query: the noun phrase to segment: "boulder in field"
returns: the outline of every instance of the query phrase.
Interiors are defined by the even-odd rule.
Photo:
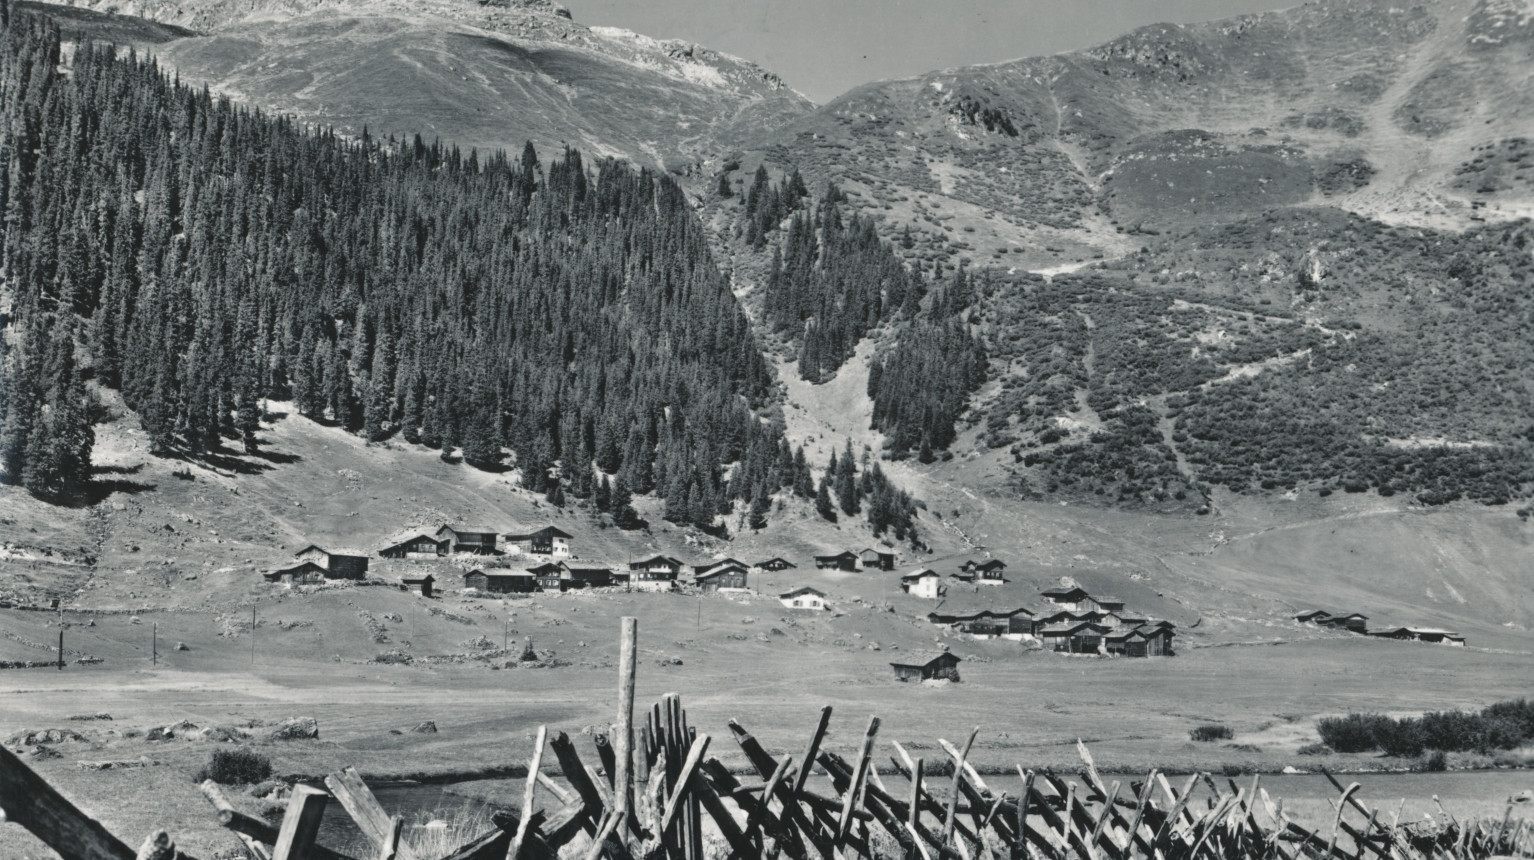
[[[306,739],[316,739],[320,736],[317,723],[312,717],[299,717],[286,720],[267,733],[267,740],[280,741]]]

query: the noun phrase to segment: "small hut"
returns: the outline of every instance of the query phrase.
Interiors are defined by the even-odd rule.
[[[909,660],[891,663],[896,679],[903,682],[913,681],[944,680],[959,682],[960,678],[957,668],[960,658],[950,652],[914,653]]]

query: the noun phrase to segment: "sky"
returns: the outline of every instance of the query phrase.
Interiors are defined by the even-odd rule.
[[[563,0],[579,24],[619,26],[653,37],[683,39],[751,60],[783,77],[790,86],[821,104],[863,82],[916,75],[937,69],[1041,55],[1094,45],[1149,23],[1202,21],[1299,4],[1300,0],[595,0],[593,0]]]

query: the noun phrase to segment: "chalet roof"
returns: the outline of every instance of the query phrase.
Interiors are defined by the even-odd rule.
[[[433,541],[435,543],[441,543],[443,539],[438,539],[432,532],[409,532],[389,538],[387,543],[381,548],[384,550],[389,550],[410,542],[423,538]]]
[[[1367,620],[1368,616],[1356,612],[1354,613],[1332,615],[1326,620],[1337,621],[1355,619]]]
[[[881,557],[894,557],[895,553],[870,547],[868,547],[861,550],[857,553],[859,556],[871,554]]]
[[[729,565],[744,567],[749,567],[745,563],[731,557],[708,562],[704,564],[692,566],[695,572],[702,572],[717,567]]]
[[[1109,595],[1100,595],[1091,598],[1101,605],[1116,605],[1120,607],[1124,605],[1125,601],[1115,596]]]
[[[976,573],[961,571],[948,574],[950,577],[965,582],[973,582],[976,578]]]
[[[324,567],[312,561],[304,561],[302,563],[284,568],[277,568],[263,574],[263,577],[271,581],[279,580],[284,575],[295,575],[307,572],[317,572],[323,574],[328,572]]]
[[[945,661],[959,662],[961,658],[950,652],[937,651],[933,652],[914,652],[907,659],[898,661],[891,661],[890,665],[897,667],[923,668],[936,662]]]
[[[931,577],[937,577],[941,576],[931,569],[924,569],[900,576],[901,582],[914,581],[924,578]]]
[[[650,566],[656,564],[663,564],[680,568],[685,566],[683,562],[673,557],[662,555],[658,555],[644,560],[630,562],[628,566],[632,570]]]
[[[546,575],[552,573],[557,573],[563,569],[558,563],[547,562],[536,566],[525,569],[526,571],[534,575]]]
[[[328,551],[328,555],[335,557],[349,557],[366,558],[370,557],[370,551],[355,547],[343,546]]]
[[[1087,630],[1098,633],[1106,633],[1109,628],[1087,621],[1081,621],[1072,623],[1048,625],[1040,631],[1040,635],[1070,635]]]
[[[1058,587],[1042,590],[1041,595],[1048,598],[1073,598],[1077,599],[1089,596],[1087,592],[1082,588],[1081,587]]]
[[[465,578],[478,574],[482,574],[489,579],[537,579],[536,575],[530,572],[522,571],[490,570],[479,570],[477,569],[464,574]]]
[[[760,562],[759,562],[754,566],[759,567],[765,567],[771,564],[778,563],[791,568],[796,568],[796,565],[781,557],[774,557]]]
[[[746,572],[748,569],[743,566],[735,565],[721,566],[701,572],[695,574],[695,580],[700,581],[710,579],[730,573],[735,572]]]
[[[823,598],[827,596],[824,592],[809,586],[802,586],[793,590],[779,594],[780,599],[784,599],[806,594],[812,594]]]
[[[1303,621],[1313,620],[1319,618],[1329,617],[1329,613],[1322,610],[1313,609],[1300,613],[1295,616],[1296,620]]]
[[[854,553],[848,549],[838,553],[813,556],[817,561],[822,560],[842,559],[850,556],[854,558],[858,557],[858,553]]]
[[[440,531],[444,529],[448,530],[456,535],[499,535],[501,529],[488,529],[482,526],[447,526],[443,524],[442,529],[436,529]]]
[[[1006,564],[998,559],[990,559],[985,561],[973,564],[973,569],[983,571],[1002,569],[1006,569]]]
[[[523,534],[506,534],[505,538],[512,541],[525,540],[540,536],[572,538],[572,535],[555,526],[549,525],[531,532]]]

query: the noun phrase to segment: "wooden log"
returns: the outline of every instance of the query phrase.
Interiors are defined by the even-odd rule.
[[[916,757],[911,768],[910,784],[911,788],[907,817],[908,828],[914,833],[916,827],[919,823],[920,811],[920,802],[923,791],[922,785],[924,764],[922,757]]]
[[[1119,781],[1114,781],[1109,788],[1103,807],[1098,819],[1093,828],[1089,843],[1095,848],[1098,844],[1104,830],[1113,812],[1113,803],[1120,789]]]
[[[823,857],[830,857],[834,854],[833,844],[834,828],[830,834],[823,833],[819,826],[820,816],[816,814],[816,821],[812,821],[798,801],[804,793],[792,793],[788,786],[780,785],[776,795],[783,805],[784,818],[790,828],[809,841]],[[769,779],[777,764],[755,738],[736,721],[732,719],[728,725],[739,747],[763,779]]]
[[[720,832],[730,846],[734,856],[747,860],[759,856],[761,852],[757,851],[749,838],[740,828],[734,817],[699,771],[694,771],[690,777],[690,794],[698,799],[702,807],[714,821]]]
[[[586,860],[598,860],[607,848],[606,842],[617,832],[619,827],[623,825],[623,819],[627,816],[627,812],[614,810],[610,815],[606,816],[602,827],[593,841],[586,855]]]
[[[778,786],[787,777],[794,765],[793,756],[785,755],[779,762],[770,778],[759,787],[763,802],[753,805],[747,812],[745,833],[748,838],[755,839],[763,816],[767,813],[770,801]],[[745,791],[744,785],[740,790]]]
[[[102,825],[82,812],[8,750],[0,746],[0,808],[5,811],[6,820],[26,829],[66,860],[135,860],[136,852],[114,836]]]
[[[874,742],[880,723],[879,717],[873,716],[870,720],[848,788],[844,796],[841,812],[838,822],[836,844],[841,845],[846,839],[852,825],[852,816],[861,795],[869,767]]]
[[[573,743],[567,733],[560,731],[549,742],[565,779],[574,790],[574,797],[579,798],[582,805],[581,827],[593,836],[596,831],[596,822],[608,804],[598,786],[599,780],[594,779],[581,761]],[[572,798],[565,801],[571,802]]]
[[[960,788],[964,775],[963,771],[968,755],[979,732],[977,725],[971,732],[961,753],[955,757],[954,770],[951,789],[944,818],[942,834],[942,842],[945,847],[950,843],[953,834],[954,816],[954,809],[960,793]]]
[[[395,815],[391,817],[388,831],[384,838],[379,846],[378,860],[399,860],[399,850],[402,846],[401,839],[404,820],[402,816]]]
[[[666,830],[687,797],[691,787],[691,782],[699,764],[709,745],[710,739],[707,734],[702,734],[690,745],[686,759],[679,771],[661,817],[660,831]]]
[[[325,783],[332,796],[336,798],[356,824],[360,832],[377,848],[381,848],[392,828],[392,821],[355,768],[348,767],[326,776]],[[417,860],[417,855],[408,845],[402,844],[397,850],[398,860]]]
[[[614,789],[615,793],[614,814],[619,821],[626,820],[632,811],[633,715],[637,661],[637,618],[623,616],[620,644],[619,675],[619,703],[613,741],[615,765]]]
[[[293,787],[286,812],[279,828],[273,851],[273,860],[311,860],[319,855],[313,850],[329,795],[323,790],[310,786],[300,784]]]
[[[945,820],[946,806],[940,803],[927,791],[923,790],[920,796],[921,810],[931,814],[940,823]],[[898,742],[892,741],[892,745],[907,760],[901,761],[892,757],[891,761],[900,774],[909,778],[913,762]],[[880,793],[878,798],[900,814],[909,815],[904,802],[886,794]],[[972,840],[977,837],[962,823],[956,821],[955,826],[956,831],[963,839]],[[823,753],[822,762],[826,761]]]
[[[530,821],[533,814],[537,783],[537,776],[541,769],[543,750],[546,740],[546,726],[540,725],[536,737],[535,746],[530,762],[524,792],[522,808],[519,825],[508,849],[506,860],[517,860],[522,844],[525,839]]]
[[[237,812],[217,784],[211,780],[205,780],[199,787],[204,796],[220,815],[221,824],[231,831],[245,846],[247,851],[256,860],[270,860],[270,852],[266,846],[275,841],[276,831],[264,822],[259,823],[271,830],[271,838],[261,841],[248,834],[223,824],[222,813],[226,812],[233,813]]]
[[[814,764],[817,760],[819,748],[827,731],[832,713],[832,707],[828,705],[822,708],[820,717],[816,728],[813,732],[805,753],[801,761],[802,765],[794,781],[792,791],[796,794],[803,789],[813,769]]]
[[[178,855],[175,845],[168,833],[163,830],[159,830],[147,837],[137,853],[136,860],[174,860]]]

